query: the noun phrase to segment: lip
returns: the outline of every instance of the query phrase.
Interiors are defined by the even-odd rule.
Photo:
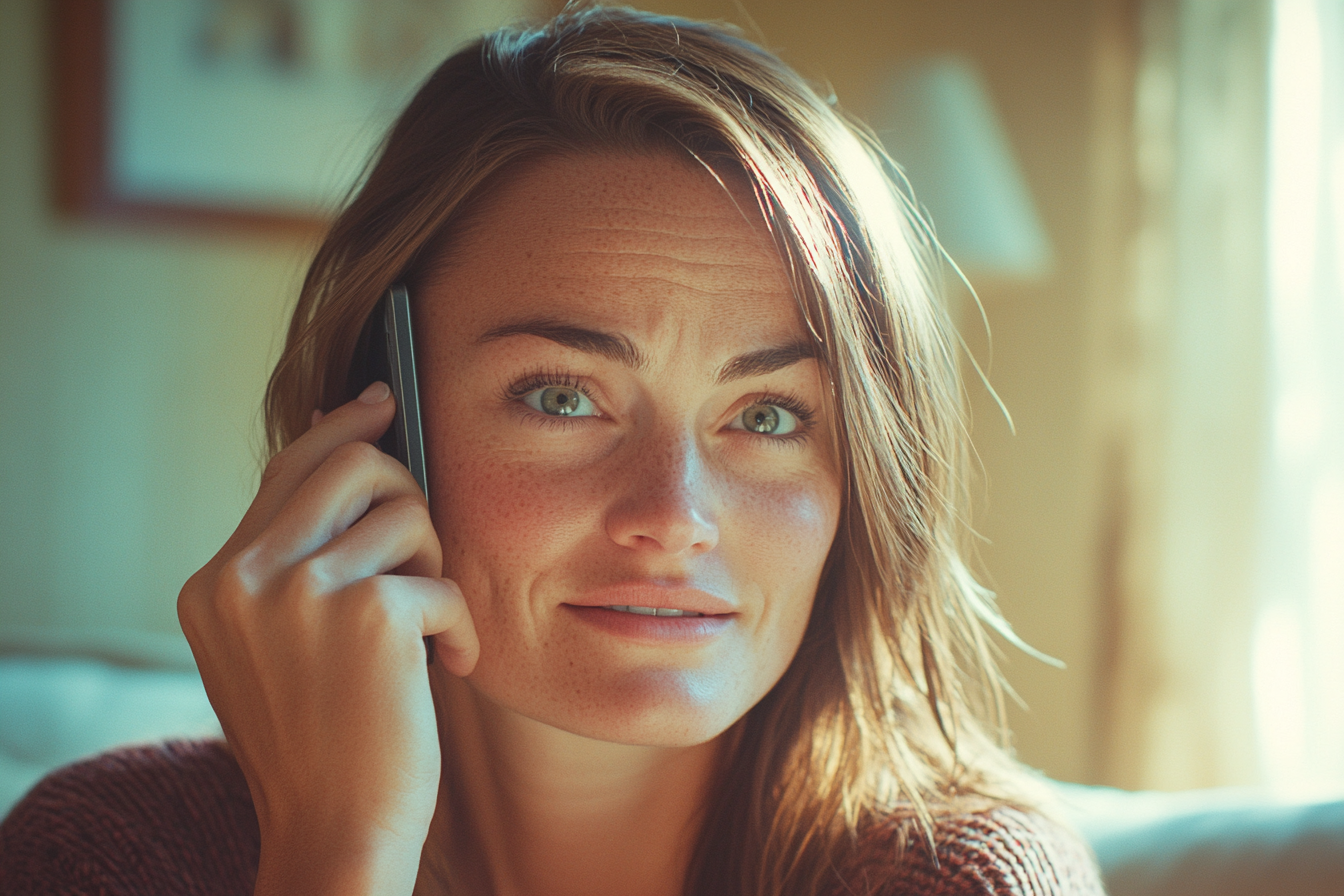
[[[736,614],[736,608],[728,601],[704,591],[688,587],[664,585],[654,582],[628,582],[593,590],[565,603],[570,606],[580,608],[599,608],[615,606],[635,606],[677,610],[698,613],[705,617],[730,616]],[[675,619],[684,617],[644,617],[653,618]]]
[[[711,641],[731,625],[737,614],[732,604],[725,600],[697,589],[636,581],[594,590],[565,603],[564,608],[582,621],[606,633],[642,643],[690,646]],[[667,616],[645,615],[607,609],[612,606],[634,606],[681,610],[703,614],[699,616]]]
[[[563,607],[582,622],[607,634],[646,644],[692,646],[712,641],[731,625],[735,614],[678,617],[642,615],[607,609],[603,606],[584,606],[567,604]]]

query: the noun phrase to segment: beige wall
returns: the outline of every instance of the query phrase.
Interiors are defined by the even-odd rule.
[[[32,626],[177,631],[173,602],[183,580],[218,548],[242,512],[254,483],[257,409],[282,312],[306,249],[296,242],[249,235],[96,225],[57,219],[50,200],[45,4],[36,0],[4,0],[0,5],[0,384],[0,627]]]
[[[115,228],[56,220],[48,200],[44,45],[38,0],[5,0],[0,3],[0,439],[3,509],[0,513],[0,624],[174,630],[173,600],[182,580],[221,543],[240,514],[254,481],[257,407],[279,322],[306,253],[304,245],[256,235]],[[1017,422],[1013,437],[982,389],[973,387],[977,443],[988,482],[978,528],[987,536],[983,563],[1009,617],[1028,641],[1070,664],[1060,672],[1013,653],[1008,670],[1031,711],[1014,714],[1021,756],[1058,777],[1087,780],[1099,773],[1092,714],[1097,596],[1094,578],[1093,462],[1085,447],[1089,166],[1094,3],[1071,0],[903,2],[764,0],[647,3],[654,10],[741,21],[738,9],[749,9],[768,44],[809,76],[830,83],[849,111],[875,118],[883,73],[918,55],[953,51],[970,56],[985,73],[1055,247],[1056,270],[1039,284],[980,284],[994,339],[991,379]],[[970,328],[967,335],[982,361],[987,357],[983,337]]]

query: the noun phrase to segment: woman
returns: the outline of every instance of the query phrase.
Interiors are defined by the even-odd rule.
[[[254,503],[229,543],[183,588],[178,611],[229,742],[123,753],[65,772],[30,796],[5,826],[9,878],[140,893],[169,880],[173,892],[778,894],[1100,892],[1086,849],[1035,809],[1040,799],[977,718],[997,711],[999,690],[983,627],[1003,625],[960,561],[965,442],[954,341],[936,296],[937,251],[884,155],[775,58],[718,27],[593,7],[563,14],[538,31],[504,31],[449,59],[416,95],[311,266],[266,401],[272,455]],[[372,447],[395,412],[387,385],[364,378],[359,336],[383,292],[400,281],[412,295],[428,460],[428,501],[405,468]],[[89,796],[76,868],[42,866],[64,798],[113,788],[116,798]]]

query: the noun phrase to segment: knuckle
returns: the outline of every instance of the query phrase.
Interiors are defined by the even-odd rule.
[[[362,609],[373,611],[379,611],[386,605],[388,587],[380,577],[372,576],[353,581],[344,590],[347,600]]]
[[[196,644],[209,639],[209,633],[222,626],[229,631],[244,625],[252,611],[261,581],[255,572],[254,550],[247,550],[234,555],[224,562],[208,564],[189,578],[179,593],[177,604],[178,618],[190,643]]]
[[[255,594],[255,586],[249,576],[234,559],[221,572],[213,592],[211,604],[214,615],[219,618],[236,622],[245,617],[252,602],[250,598]]]
[[[179,591],[177,602],[179,613],[188,608],[193,607],[200,601],[202,593],[208,589],[208,585],[205,579],[206,571],[202,568],[190,576]]]
[[[428,505],[424,497],[417,492],[416,494],[403,494],[389,500],[385,505],[390,513],[395,514],[396,518],[403,523],[415,526],[422,526],[430,523],[430,518]]]
[[[257,546],[250,546],[229,558],[220,568],[213,591],[218,597],[231,599],[255,593],[260,589],[261,576],[258,568],[262,565]]]
[[[202,594],[205,588],[201,581],[202,571],[198,571],[189,578],[179,593],[176,604],[176,610],[179,623],[185,635],[190,639],[197,630],[197,623],[202,611]]]
[[[195,573],[188,579],[179,592],[176,604],[177,615],[185,630],[188,624],[194,624],[203,618],[208,610],[211,600],[211,596],[218,585],[218,577],[212,573],[208,566]]]
[[[327,592],[331,586],[331,581],[325,564],[320,557],[311,557],[293,565],[285,575],[281,590],[284,597],[292,601],[309,599]]]
[[[383,634],[395,628],[394,618],[398,604],[387,581],[381,577],[369,577],[353,583],[343,591],[345,611],[357,620],[358,629],[371,635]]]
[[[352,441],[341,444],[334,449],[329,457],[331,462],[344,468],[359,469],[380,465],[386,457],[378,448],[370,443],[362,441]]]

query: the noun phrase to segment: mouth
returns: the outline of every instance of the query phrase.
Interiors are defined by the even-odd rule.
[[[672,618],[726,617],[736,615],[740,609],[734,602],[702,589],[652,580],[632,580],[586,591],[569,598],[566,603],[572,607],[611,611],[615,613],[647,617]]]
[[[571,598],[565,605],[565,610],[577,620],[607,635],[616,635],[622,640],[653,645],[707,645],[732,630],[739,617],[740,609],[734,602],[701,589],[649,580],[633,580],[584,592]]]
[[[638,615],[665,617],[701,617],[707,614],[688,610],[660,607],[638,606],[604,605],[603,609]]]
[[[613,635],[624,641],[648,645],[689,647],[709,645],[725,635],[736,625],[739,608],[729,601],[701,589],[665,585],[648,581],[631,581],[590,591],[571,599],[564,608],[578,621],[607,636]]]

